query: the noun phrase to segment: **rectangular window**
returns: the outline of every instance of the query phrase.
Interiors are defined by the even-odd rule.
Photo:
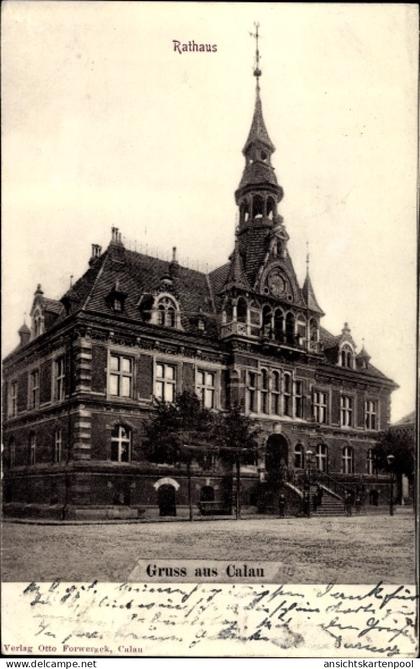
[[[33,466],[36,462],[36,436],[33,432],[30,436],[29,447],[29,464]]]
[[[373,430],[377,429],[377,402],[370,400],[365,401],[365,428]]]
[[[302,419],[303,413],[303,386],[302,381],[295,381],[294,385],[295,403],[295,416]]]
[[[272,389],[271,393],[272,401],[272,413],[276,415],[280,415],[280,376],[279,372],[275,371],[274,370],[272,378]]]
[[[54,396],[56,400],[61,400],[65,398],[65,355],[59,357],[55,360],[54,369],[54,377],[55,387]]]
[[[61,462],[62,458],[62,431],[61,429],[57,429],[55,433],[54,450],[54,462],[57,463]]]
[[[13,417],[17,415],[17,390],[18,386],[17,381],[12,381],[10,384],[9,390],[8,417]]]
[[[291,416],[292,414],[292,382],[290,373],[284,373],[284,389],[283,393],[284,407],[284,415]]]
[[[215,374],[213,373],[202,370],[198,370],[197,375],[197,393],[199,396],[204,407],[210,409],[214,408],[215,404]]]
[[[263,369],[261,373],[261,412],[264,414],[269,414],[269,379],[267,370]]]
[[[158,399],[167,402],[174,402],[176,391],[176,381],[175,366],[173,365],[161,363],[156,364],[155,394]]]
[[[37,408],[39,405],[39,370],[37,369],[30,372],[29,383],[30,384],[29,391],[29,408]]]
[[[326,392],[314,391],[313,396],[313,417],[316,422],[323,424],[327,423],[327,402],[328,400]]]
[[[351,427],[353,423],[353,397],[344,395],[341,398],[341,426],[346,427]]]
[[[248,398],[248,410],[255,413],[257,410],[257,394],[256,377],[256,373],[252,372],[248,372],[248,384],[247,388]]]
[[[133,367],[133,362],[132,358],[112,353],[110,357],[109,384],[109,393],[115,396],[128,398],[132,397]]]

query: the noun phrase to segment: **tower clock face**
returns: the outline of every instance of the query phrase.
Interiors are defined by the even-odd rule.
[[[274,270],[268,275],[267,285],[269,289],[270,293],[276,297],[280,297],[286,295],[287,285],[286,280],[279,270]]]

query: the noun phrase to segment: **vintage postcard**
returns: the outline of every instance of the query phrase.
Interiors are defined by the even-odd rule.
[[[416,235],[418,7],[412,4],[61,2],[8,0],[2,6],[3,270],[3,390],[2,653],[6,656],[140,657],[177,656],[413,658],[417,656],[418,586],[416,567]]]

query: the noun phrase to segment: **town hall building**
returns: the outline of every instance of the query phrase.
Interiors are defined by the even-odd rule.
[[[272,161],[275,149],[263,119],[259,66],[257,57],[255,109],[243,152],[245,165],[235,196],[239,219],[232,253],[226,263],[205,274],[178,263],[175,248],[170,262],[125,248],[120,231],[115,227],[106,250],[94,243],[86,271],[59,300],[46,297],[39,283],[35,291],[29,328],[25,323],[19,330],[19,345],[4,359],[4,511],[11,517],[51,517],[61,519],[149,517],[184,513],[188,503],[188,483],[185,465],[149,462],[144,446],[146,422],[153,413],[155,397],[170,403],[183,390],[195,391],[205,407],[221,413],[237,404],[261,425],[258,453],[253,463],[241,465],[241,506],[251,512],[274,512],[280,492],[285,495],[289,511],[299,515],[311,477],[322,489],[325,508],[341,507],[346,490],[362,495],[364,503],[386,501],[389,476],[376,471],[374,453],[380,431],[389,427],[390,394],[398,386],[375,367],[364,347],[359,349],[346,322],[340,332],[333,335],[322,326],[324,312],[317,299],[308,270],[303,285],[298,282],[288,248],[289,235],[280,211],[283,194]],[[198,514],[201,500],[216,502],[215,508],[231,511],[234,497],[234,476],[217,457],[209,457],[205,463],[192,462],[192,502]]]

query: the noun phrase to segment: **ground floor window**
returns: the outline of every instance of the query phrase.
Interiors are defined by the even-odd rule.
[[[111,460],[121,462],[129,462],[131,458],[131,430],[122,425],[118,425],[113,428],[111,436]]]
[[[349,474],[354,474],[354,455],[353,448],[349,446],[343,447],[342,456],[342,473]]]
[[[294,452],[294,467],[299,469],[303,469],[304,467],[304,448],[302,444],[298,443],[295,447]]]
[[[316,458],[317,470],[321,472],[326,472],[328,468],[328,447],[324,444],[318,444],[316,448],[316,452],[315,456]]]
[[[366,466],[367,474],[372,475],[375,473],[375,458],[374,454],[373,449],[368,449],[366,459]]]

